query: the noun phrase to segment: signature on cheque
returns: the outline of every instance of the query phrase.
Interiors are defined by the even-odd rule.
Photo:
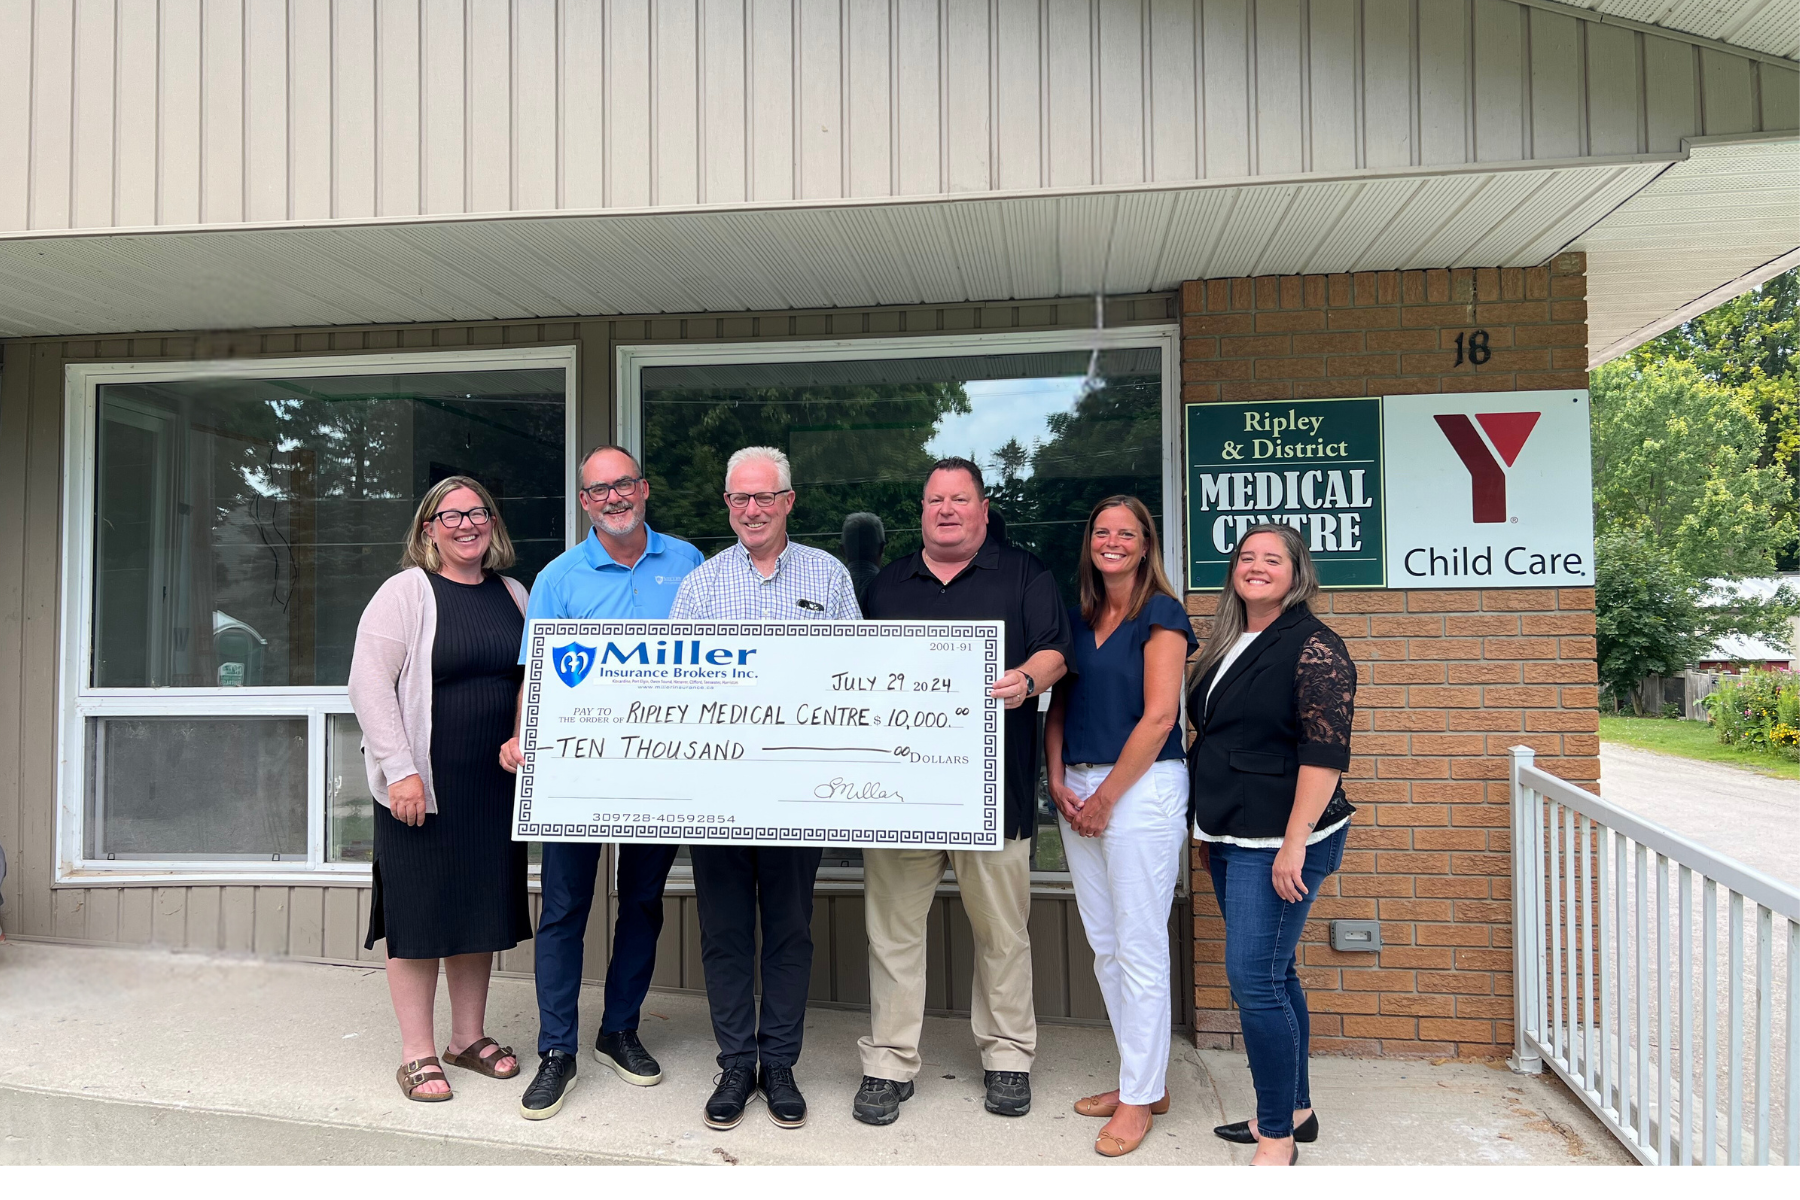
[[[889,791],[878,783],[849,781],[839,776],[814,788],[814,794],[816,798],[846,801],[891,800],[904,802],[904,796],[897,792]]]

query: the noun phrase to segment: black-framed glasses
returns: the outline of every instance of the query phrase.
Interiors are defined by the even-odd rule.
[[[459,528],[466,518],[472,526],[480,527],[488,525],[493,519],[492,511],[485,507],[477,507],[467,510],[441,510],[435,514],[432,519],[440,522],[447,528]]]
[[[628,499],[632,496],[643,481],[643,477],[622,477],[608,483],[604,482],[586,486],[579,489],[591,502],[602,503],[613,493]]]
[[[768,491],[752,493],[746,492],[725,492],[724,496],[729,506],[735,509],[745,509],[753,498],[760,507],[766,508],[773,505],[777,497],[791,493],[791,489],[783,489],[779,491]]]

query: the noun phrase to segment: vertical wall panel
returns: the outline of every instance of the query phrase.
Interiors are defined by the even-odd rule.
[[[989,6],[982,0],[952,0],[947,4],[943,58],[946,74],[945,99],[949,119],[943,124],[947,171],[946,190],[950,192],[982,191],[991,188],[991,154],[992,114]]]
[[[100,227],[112,224],[113,174],[115,7],[113,0],[84,0],[76,6],[74,78],[72,211],[71,222],[75,227]],[[0,133],[0,161],[8,161],[4,155],[4,133]],[[4,95],[0,95],[0,111],[6,111]]]
[[[1364,124],[1364,166],[1369,168],[1402,167],[1413,162],[1411,78],[1413,59],[1409,0],[1364,0],[1363,38]]]
[[[655,68],[656,88],[654,202],[660,204],[692,204],[698,200],[699,142],[697,0],[662,0],[655,8]]]
[[[605,49],[605,16],[601,6],[580,2],[565,4],[561,12],[562,68],[560,75],[563,112],[563,205],[573,209],[597,209],[605,204],[605,96],[608,84]]]
[[[187,944],[186,887],[159,887],[154,889],[138,889],[152,892],[151,921],[151,940],[155,945],[177,947]]]
[[[1759,67],[1762,110],[1762,129],[1766,131],[1784,131],[1800,129],[1800,73],[1764,63]]]
[[[159,159],[161,198],[159,224],[189,224],[199,222],[202,172],[201,117],[201,25],[199,0],[163,0],[159,92]],[[319,69],[327,69],[329,58],[320,58]]]
[[[554,3],[544,1],[516,6],[514,40],[510,72],[515,90],[515,105],[512,115],[512,135],[516,140],[515,155],[516,189],[511,206],[521,211],[547,211],[557,207],[557,150],[558,128],[557,99],[557,15]]]
[[[704,99],[701,115],[704,150],[700,200],[710,203],[741,201],[747,197],[746,83],[745,0],[703,0],[700,74],[698,79]],[[885,28],[887,6],[883,2],[879,10]],[[888,166],[884,155],[880,165],[884,178]],[[886,147],[886,131],[881,136]]]
[[[1579,53],[1577,22],[1573,18],[1543,10],[1532,10],[1530,17],[1532,101],[1532,156],[1542,158],[1570,158],[1580,155],[1581,62]]]
[[[58,566],[61,552],[60,524],[63,385],[59,343],[37,343],[29,349],[29,367],[24,369],[31,392],[32,418],[5,436],[26,438],[24,503],[13,515],[24,531],[20,690],[23,699],[55,696],[57,661]],[[9,894],[18,911],[9,911],[8,922],[25,934],[48,934],[53,920],[49,892],[55,857],[54,805],[31,800],[55,795],[56,711],[51,703],[22,704],[17,765],[21,802],[17,862],[9,861]],[[9,354],[8,373],[14,368]]]
[[[222,888],[214,886],[186,888],[186,925],[184,946],[192,949],[213,952],[219,949]]]
[[[325,890],[324,907],[324,937],[321,956],[342,961],[354,961],[365,931],[357,926],[357,893],[359,889],[346,887],[333,887]]]
[[[202,23],[201,90],[202,168],[199,220],[203,222],[237,222],[244,218],[244,0],[203,0]]]
[[[1525,104],[1530,85],[1525,62],[1525,19],[1519,7],[1508,0],[1475,0],[1474,16],[1475,28],[1475,160],[1484,162],[1515,161],[1525,156]]]
[[[605,126],[610,187],[608,205],[624,207],[649,205],[652,194],[650,171],[651,74],[649,53],[651,8],[647,0],[617,0],[608,8],[607,43],[607,118]]]
[[[14,170],[23,162],[30,176],[31,228],[60,229],[69,227],[72,209],[70,193],[73,119],[74,0],[37,0],[37,15],[31,43],[33,94],[29,108],[31,154],[1,169]]]
[[[1653,152],[1679,151],[1682,138],[1698,135],[1695,57],[1698,51],[1692,46],[1663,39],[1646,37],[1644,44],[1645,76],[1656,84],[1648,90],[1646,101],[1649,150]]]
[[[1099,182],[1110,184],[1140,183],[1149,177],[1145,157],[1145,86],[1147,69],[1144,18],[1141,6],[1134,3],[1102,4],[1098,8],[1098,41],[1096,46],[1098,87]]]
[[[255,945],[255,906],[256,888],[247,886],[223,888],[221,896],[221,926],[220,949],[229,952],[251,953]],[[127,892],[135,889],[122,889]]]
[[[1044,49],[1038,0],[996,0],[995,89],[997,163],[994,167],[999,188],[1010,190],[1036,188],[1043,184],[1043,154],[1042,88]]]
[[[95,942],[110,943],[118,941],[120,897],[123,889],[111,888],[86,888],[86,936]]]
[[[0,114],[11,114],[0,119],[0,162],[15,164],[14,168],[0,172],[0,229],[19,230],[28,228],[29,193],[32,177],[30,170],[18,169],[17,164],[29,164],[31,141],[30,123],[22,115],[30,112],[32,88],[32,42],[33,10],[30,4],[16,1],[0,5]]]
[[[1256,173],[1261,174],[1291,174],[1305,170],[1303,151],[1306,131],[1304,125],[1302,67],[1303,36],[1300,0],[1257,0],[1255,25],[1256,125]]]
[[[1238,177],[1251,174],[1250,37],[1248,0],[1207,0],[1204,5],[1202,82],[1204,90],[1205,134],[1206,147],[1205,174],[1207,178]]]
[[[799,198],[828,198],[842,194],[843,154],[843,106],[841,46],[839,26],[840,9],[837,0],[795,0],[797,32],[794,69],[798,104],[796,152],[799,158]]]
[[[4,847],[11,863],[23,856],[22,807],[28,794],[22,787],[22,711],[27,704],[24,680],[25,525],[18,518],[0,519],[0,847]],[[31,348],[22,342],[0,343],[0,512],[23,513],[27,497],[28,441],[17,434],[32,419]],[[0,8],[0,39],[11,31],[5,9]],[[14,912],[9,906],[0,924],[15,923]],[[0,40],[0,59],[5,57],[4,41]],[[0,187],[7,177],[0,174]]]
[[[847,89],[845,95],[848,196],[888,196],[892,190],[892,45],[888,0],[846,0],[844,10]]]
[[[1418,8],[1419,45],[1418,50],[1419,91],[1418,108],[1421,163],[1434,165],[1458,164],[1467,161],[1467,109],[1468,105],[1467,38],[1467,9],[1462,3],[1440,3],[1422,3]]]
[[[376,216],[376,132],[380,118],[376,105],[375,16],[373,0],[336,0],[334,14],[332,74],[334,193],[331,213],[339,219]]]
[[[250,4],[245,7],[245,167],[246,219],[259,222],[281,221],[288,217],[288,202],[287,27],[284,13],[277,6]]]
[[[1700,53],[1702,86],[1704,91],[1705,134],[1709,136],[1748,132],[1755,130],[1751,64],[1748,60],[1704,48]]]
[[[893,0],[896,8],[896,117],[899,190],[900,194],[935,194],[942,190],[939,134],[942,115],[939,54],[938,7],[934,0]],[[752,92],[753,110],[763,101],[760,88]]]
[[[1311,152],[1310,170],[1321,173],[1340,173],[1357,168],[1357,79],[1356,0],[1311,0],[1309,15],[1310,106]]]
[[[52,936],[60,940],[75,941],[88,941],[87,922],[86,889],[66,888],[57,890],[53,898]]]
[[[379,216],[417,215],[421,210],[421,22],[418,0],[381,0],[377,8],[376,205]]]
[[[513,33],[510,6],[506,0],[468,0],[468,175],[471,212],[499,212],[514,206],[513,115]]]
[[[1639,36],[1631,30],[1600,24],[1586,26],[1589,134],[1589,153],[1596,155],[1621,155],[1638,153],[1640,149],[1640,111],[1636,101],[1642,84],[1639,76],[1638,51]]]
[[[154,934],[155,889],[145,887],[121,888],[119,903],[119,913],[117,941],[131,945],[146,945],[152,942]]]
[[[331,35],[330,8],[322,4],[296,4],[289,7],[288,49],[290,209],[290,220],[319,220],[331,217],[333,194]]]
[[[1051,187],[1083,186],[1093,183],[1096,130],[1093,123],[1094,97],[1092,30],[1096,0],[1047,0],[1048,21],[1046,31],[1047,62],[1046,77],[1048,124],[1048,182]]]
[[[462,0],[421,0],[424,59],[422,134],[424,213],[459,213],[467,210],[465,130],[468,117],[465,81],[465,26]]]
[[[289,938],[287,954],[297,957],[322,957],[324,949],[324,901],[326,889],[318,887],[297,887],[289,889]]]
[[[1147,119],[1151,132],[1151,177],[1160,181],[1196,179],[1200,177],[1198,111],[1198,5],[1191,0],[1150,0],[1148,40],[1151,78]],[[1332,0],[1346,5],[1354,0]]]

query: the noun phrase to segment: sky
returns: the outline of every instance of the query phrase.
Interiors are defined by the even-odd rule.
[[[936,457],[958,456],[973,457],[985,470],[992,465],[995,451],[1015,436],[1028,453],[1033,444],[1049,437],[1046,421],[1051,414],[1071,411],[1081,391],[1082,376],[1038,379],[1012,379],[975,381],[964,384],[973,411],[966,414],[950,414],[940,419],[936,432],[925,448]],[[1029,476],[1031,467],[1028,459],[1022,475]]]

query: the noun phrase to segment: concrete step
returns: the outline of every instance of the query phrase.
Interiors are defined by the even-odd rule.
[[[584,1053],[578,1087],[556,1119],[527,1122],[516,1109],[526,1078],[498,1082],[452,1068],[453,1102],[427,1105],[404,1100],[393,1079],[400,1051],[382,971],[144,950],[98,949],[14,940],[0,946],[0,1164],[1094,1164],[1093,1139],[1101,1124],[1072,1113],[1073,1100],[1116,1085],[1117,1057],[1109,1029],[1044,1025],[1033,1075],[1034,1110],[1024,1119],[995,1118],[982,1109],[982,1072],[966,1020],[928,1018],[919,1090],[895,1125],[877,1130],[854,1122],[848,1106],[861,1075],[855,1039],[868,1028],[864,1012],[811,1010],[798,1077],[812,1108],[805,1129],[781,1130],[756,1103],[738,1130],[707,1130],[700,1115],[717,1069],[705,1002],[692,995],[652,994],[641,1036],[664,1065],[665,1081],[648,1090],[627,1085]],[[1312,1078],[1326,1136],[1302,1160],[1321,1163],[1624,1162],[1627,1156],[1559,1084],[1479,1064],[1317,1059]],[[1130,1163],[1185,1165],[1247,1163],[1249,1151],[1214,1139],[1211,1126],[1255,1111],[1241,1054],[1197,1050],[1176,1040],[1169,1073],[1174,1105]],[[486,1029],[535,1067],[536,1008],[530,981],[495,979]],[[584,1030],[599,1018],[601,991],[583,991]],[[440,1044],[448,1026],[447,999],[440,1001]]]

